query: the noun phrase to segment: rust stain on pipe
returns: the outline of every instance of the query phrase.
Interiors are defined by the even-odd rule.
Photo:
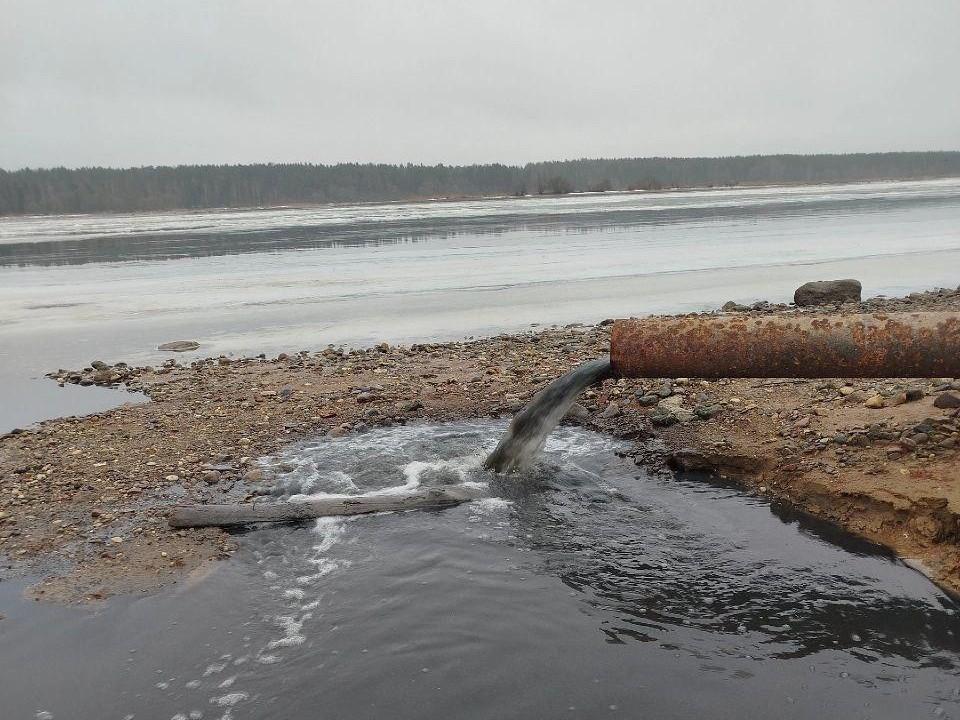
[[[960,377],[960,313],[924,312],[837,316],[801,313],[759,318],[747,316],[714,316],[617,320],[612,327],[611,360],[614,374],[626,377],[804,377]]]

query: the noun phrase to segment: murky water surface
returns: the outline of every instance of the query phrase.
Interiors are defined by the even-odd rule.
[[[0,218],[0,432],[44,418],[101,407],[127,399],[118,394],[60,392],[41,376],[49,370],[86,364],[93,360],[157,363],[156,345],[175,339],[195,339],[203,344],[196,355],[249,354],[323,348],[329,343],[365,344],[453,339],[554,323],[595,322],[606,317],[714,309],[725,301],[789,301],[796,286],[810,279],[856,277],[863,281],[865,295],[902,293],[960,283],[960,179],[920,182],[593,195],[453,202],[117,215]]]
[[[542,462],[512,482],[498,481],[480,466],[506,426],[501,421],[464,423],[385,429],[354,437],[301,443],[265,464],[294,464],[279,493],[349,493],[422,484],[475,482],[489,485],[489,497],[450,510],[322,520],[302,526],[260,527],[239,536],[240,552],[199,585],[151,597],[118,599],[95,609],[54,607],[18,601],[19,586],[0,582],[0,688],[4,719],[201,718],[597,718],[960,718],[958,607],[922,577],[881,553],[737,492],[695,479],[654,478],[617,455],[618,441],[579,429],[561,428],[549,439]]]

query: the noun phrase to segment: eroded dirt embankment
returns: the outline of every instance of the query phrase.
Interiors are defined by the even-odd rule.
[[[285,468],[260,469],[254,460],[302,437],[326,432],[334,436],[397,423],[511,415],[542,387],[573,366],[609,352],[609,325],[568,327],[466,342],[283,354],[277,358],[217,359],[147,369],[105,364],[53,375],[61,382],[117,384],[143,389],[154,401],[85,417],[54,420],[0,438],[0,551],[9,570],[30,569],[47,577],[35,589],[36,596],[63,600],[96,599],[120,592],[151,590],[199,572],[235,549],[230,536],[216,529],[170,531],[165,518],[171,504],[186,502],[238,502],[269,491],[272,475]],[[957,378],[914,381],[682,380],[611,380],[586,392],[568,420],[634,440],[631,454],[639,464],[718,473],[768,497],[783,500],[924,563],[926,571],[944,586],[960,591],[960,411],[951,405],[960,394]],[[960,310],[960,292],[943,292],[846,305],[833,312]],[[750,311],[757,315],[794,310],[769,306]]]

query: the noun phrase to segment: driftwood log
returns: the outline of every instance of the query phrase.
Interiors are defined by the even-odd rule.
[[[320,517],[365,514],[378,512],[451,507],[473,499],[480,495],[479,490],[462,486],[418,489],[406,494],[384,493],[338,498],[322,498],[285,502],[261,502],[181,506],[175,507],[169,517],[169,525],[174,528],[205,527],[211,526],[226,527],[265,522],[278,522],[301,521]]]

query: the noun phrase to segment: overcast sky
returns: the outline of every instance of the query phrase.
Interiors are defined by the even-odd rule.
[[[416,2],[189,0],[60,1],[0,0],[0,167],[272,162],[521,162],[572,157],[869,151],[911,149],[960,149],[960,0],[862,0],[575,1],[487,0]]]

